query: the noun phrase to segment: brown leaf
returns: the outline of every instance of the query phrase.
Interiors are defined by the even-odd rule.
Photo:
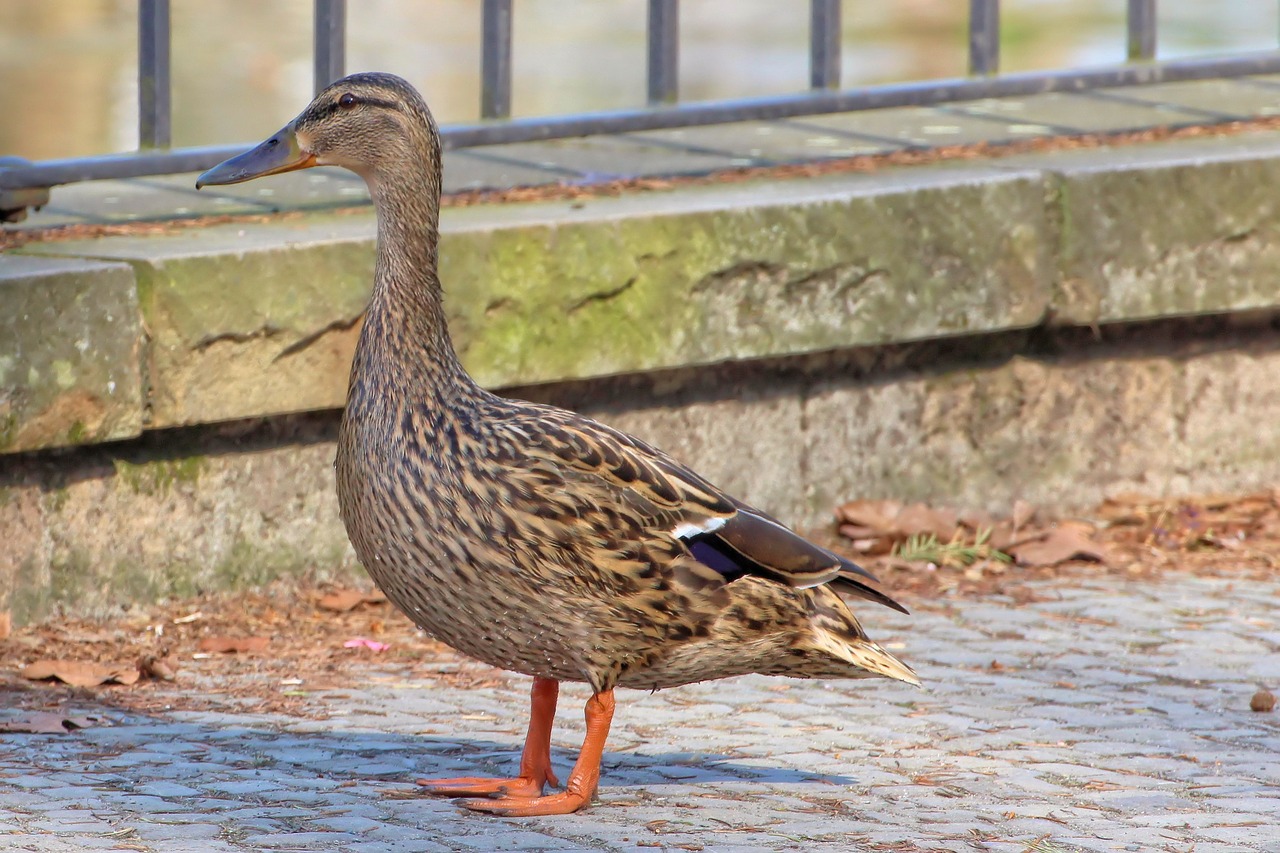
[[[934,535],[941,541],[950,541],[955,535],[959,520],[959,514],[953,510],[932,508],[922,503],[906,505],[894,520],[897,535],[903,537],[915,535]]]
[[[1150,497],[1131,493],[1125,493],[1106,498],[1096,511],[1097,516],[1113,523],[1125,523],[1134,521],[1158,508],[1158,502],[1153,501]]]
[[[349,589],[339,591],[325,595],[317,603],[321,609],[337,612],[347,612],[363,604],[376,604],[386,602],[386,597],[380,592],[366,592],[358,590]]]
[[[1010,545],[1008,551],[1020,566],[1054,566],[1073,559],[1087,559],[1110,565],[1114,561],[1106,547],[1092,538],[1092,528],[1077,522],[1063,522],[1054,528]]]
[[[1020,499],[1014,502],[1011,520],[1014,529],[1020,529],[1025,527],[1032,522],[1036,514],[1037,510],[1035,506]]]
[[[1016,530],[1010,520],[1002,520],[988,528],[989,534],[987,544],[992,548],[1007,553],[1011,545],[1017,542],[1026,540],[1025,531]]]
[[[837,508],[837,516],[844,523],[852,526],[882,533],[892,528],[892,519],[898,515],[902,508],[900,502],[885,500],[854,500]]]
[[[11,614],[7,609],[0,612],[0,640],[6,639],[11,635],[12,628]]]
[[[62,734],[82,728],[94,726],[101,720],[97,717],[71,717],[61,714],[46,712],[31,712],[15,720],[0,721],[0,732],[29,733],[51,733]]]
[[[142,675],[158,680],[167,681],[172,681],[176,680],[179,662],[176,656],[170,654],[162,656],[148,655],[140,659],[138,667]]]
[[[79,661],[53,660],[38,660],[21,670],[22,677],[32,680],[42,680],[53,678],[73,686],[87,687],[112,682],[126,685],[135,683],[141,675],[136,668],[132,668]]]
[[[198,647],[200,651],[214,653],[238,653],[259,652],[265,650],[269,643],[269,638],[257,636],[251,637],[237,637],[211,636],[201,640]]]
[[[842,522],[839,532],[851,539],[883,538],[899,542],[913,535],[933,535],[944,542],[954,538],[960,518],[955,510],[934,508],[922,503],[904,504],[889,500],[859,500],[846,503],[837,509],[837,516]]]

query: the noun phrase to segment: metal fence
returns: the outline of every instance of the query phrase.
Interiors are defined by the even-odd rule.
[[[810,77],[808,90],[789,95],[716,102],[679,103],[679,0],[648,0],[648,106],[630,110],[511,120],[513,0],[482,0],[481,123],[443,127],[444,147],[460,148],[611,133],[618,133],[904,106],[926,106],[976,99],[1280,72],[1280,49],[1215,58],[1157,62],[1156,0],[1128,0],[1127,63],[1119,66],[1000,75],[999,0],[969,0],[969,77],[841,90],[841,0],[810,0]],[[170,150],[170,0],[138,0],[139,134],[142,151],[35,163],[0,157],[0,218],[19,219],[27,208],[47,203],[49,187],[81,181],[201,171],[244,149],[243,144]],[[314,0],[314,80],[317,91],[344,74],[347,0]]]

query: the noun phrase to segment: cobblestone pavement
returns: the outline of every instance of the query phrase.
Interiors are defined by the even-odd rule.
[[[406,683],[391,669],[322,701],[336,715],[325,721],[201,712],[142,717],[107,711],[114,724],[67,735],[0,735],[0,850],[50,851],[105,849],[166,851],[327,850],[376,851],[796,850],[993,851],[1280,851],[1280,713],[1252,713],[1248,702],[1258,684],[1280,685],[1280,584],[1171,574],[1154,583],[1080,577],[1031,586],[1038,600],[1018,604],[1002,598],[921,607],[911,619],[875,611],[869,628],[916,665],[929,687],[748,678],[649,694],[622,694],[599,802],[589,812],[565,817],[517,820],[479,816],[416,794],[411,781],[418,774],[504,773],[513,770],[526,716],[527,683],[469,691]],[[566,688],[556,736],[556,764],[567,770],[581,735],[582,688]]]

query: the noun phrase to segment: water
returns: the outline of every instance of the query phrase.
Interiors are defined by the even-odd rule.
[[[129,0],[0,0],[0,154],[45,159],[129,150],[136,147],[136,3]],[[255,141],[276,129],[303,106],[311,93],[312,0],[172,0],[174,144],[181,146]],[[642,106],[645,98],[645,0],[516,0],[513,113],[526,116]],[[798,0],[686,0],[681,6],[681,97],[688,101],[795,92],[808,86],[808,3]],[[442,123],[473,121],[478,116],[480,31],[477,0],[352,0],[348,4],[347,69],[396,71],[420,86]],[[965,0],[845,0],[843,86],[964,75],[967,61]],[[1125,58],[1124,0],[1006,0],[1002,5],[1002,68],[1017,71],[1117,63]],[[1276,0],[1160,0],[1160,58],[1274,48],[1280,28]]]

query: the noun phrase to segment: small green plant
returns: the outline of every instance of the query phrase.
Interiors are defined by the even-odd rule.
[[[971,542],[967,541],[959,530],[949,542],[942,543],[935,534],[914,534],[894,547],[893,556],[909,562],[926,562],[941,566],[965,568],[985,559],[1008,564],[1013,561],[1009,555],[995,548],[990,544],[991,528],[983,528],[976,531]]]

